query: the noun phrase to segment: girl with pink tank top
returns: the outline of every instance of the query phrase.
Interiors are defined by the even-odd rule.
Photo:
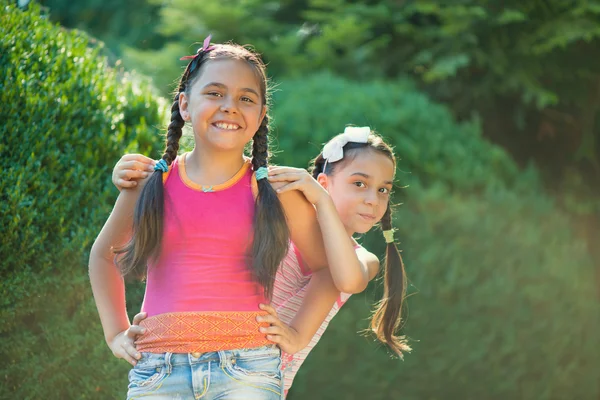
[[[312,161],[311,176],[303,169],[270,166],[269,179],[280,193],[296,189],[304,194],[309,202],[318,204],[326,189],[330,199],[339,215],[339,221],[320,218],[320,224],[324,238],[326,251],[338,254],[334,259],[328,257],[331,280],[318,281],[310,266],[304,261],[297,247],[291,241],[289,250],[277,272],[272,300],[272,307],[264,307],[270,314],[265,320],[272,326],[260,329],[269,334],[267,338],[280,346],[283,351],[284,383],[286,395],[298,370],[310,352],[318,342],[329,323],[352,293],[361,292],[378,271],[379,260],[359,245],[351,236],[355,233],[364,233],[371,229],[377,222],[381,223],[387,245],[384,298],[379,304],[372,321],[372,329],[380,340],[385,343],[402,358],[402,352],[411,351],[404,339],[395,335],[399,323],[406,282],[402,260],[394,243],[389,200],[395,169],[395,158],[392,150],[379,136],[368,128],[347,127],[344,133],[335,137],[324,148],[322,153]],[[286,334],[291,330],[289,326],[301,310],[310,306],[313,312],[306,331],[315,334],[309,338]],[[129,185],[135,171],[118,164],[115,168],[114,182],[118,187]],[[352,251],[336,252],[343,236],[352,244]],[[359,260],[359,271],[349,256],[350,252]],[[336,229],[337,221],[342,224],[342,231]]]
[[[322,270],[315,273],[314,281],[331,281],[325,266],[329,263],[316,217],[339,219],[331,210],[313,206],[297,191],[277,194],[267,179],[268,148],[267,83],[264,65],[256,54],[238,45],[211,45],[208,37],[196,54],[183,58],[190,60],[181,78],[171,109],[171,120],[166,137],[166,151],[150,176],[132,189],[121,192],[112,212],[92,247],[89,264],[90,281],[107,343],[117,357],[126,359],[134,366],[129,375],[128,398],[279,399],[282,394],[281,360],[279,348],[272,344],[261,329],[269,329],[268,314],[258,306],[271,298],[276,270],[287,252],[290,239],[294,242],[311,268]],[[139,325],[131,326],[126,313],[123,276],[146,278],[146,291],[143,306],[146,317]],[[191,152],[177,156],[184,122],[191,122],[196,146]],[[303,334],[304,322],[311,314],[302,307],[285,336],[296,342]],[[244,158],[244,148],[252,140],[252,158]]]

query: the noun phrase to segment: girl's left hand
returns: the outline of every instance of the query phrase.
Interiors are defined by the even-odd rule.
[[[299,334],[295,329],[282,322],[278,317],[274,308],[269,305],[260,304],[259,307],[263,310],[268,312],[270,314],[263,316],[258,316],[256,321],[269,323],[271,327],[262,327],[259,329],[261,333],[267,334],[266,338],[270,341],[278,345],[283,352],[290,354],[294,354],[303,349],[309,343],[304,343]]]
[[[297,190],[301,191],[309,202],[316,206],[320,202],[329,199],[329,195],[325,189],[305,170],[300,168],[286,167],[272,166],[269,167],[268,178],[270,183],[280,182],[284,185],[274,185],[276,189],[277,193],[282,193],[292,190]]]

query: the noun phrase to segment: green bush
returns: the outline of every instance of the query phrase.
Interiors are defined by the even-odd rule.
[[[33,4],[26,13],[2,0],[0,20],[0,138],[2,178],[0,182],[0,224],[3,234],[0,249],[1,336],[0,351],[2,355],[0,398],[28,399],[33,398],[121,398],[126,380],[127,363],[114,359],[104,342],[87,277],[87,252],[108,214],[117,192],[110,183],[110,170],[125,150],[149,153],[156,148],[159,127],[164,123],[162,111],[166,108],[151,92],[148,83],[141,79],[108,68],[101,47],[92,48],[86,34],[64,30],[50,23]]]
[[[322,143],[349,123],[374,127],[393,144],[399,157],[398,186],[409,186],[397,191],[396,200],[405,202],[395,213],[396,236],[402,248],[411,285],[405,332],[412,340],[413,353],[406,356],[404,362],[391,358],[385,349],[355,333],[367,328],[370,305],[380,289],[374,284],[367,295],[354,296],[336,318],[300,372],[289,399],[396,399],[411,400],[434,399],[596,399],[600,393],[597,377],[600,366],[599,315],[594,267],[583,242],[574,237],[568,220],[542,191],[535,169],[520,170],[504,151],[480,138],[477,121],[458,125],[444,107],[433,103],[406,82],[353,83],[328,75],[283,82],[276,93],[274,114],[279,148],[278,161],[302,166],[319,152]],[[362,243],[380,255],[383,251],[381,232],[371,232]]]
[[[279,160],[305,167],[308,159],[318,154],[324,142],[337,133],[342,132],[346,124],[363,125],[369,126],[381,133],[397,149],[401,168],[398,180],[401,184],[410,184],[417,181],[424,185],[442,183],[456,190],[479,193],[488,189],[507,187],[520,191],[541,190],[538,177],[533,167],[522,172],[508,155],[501,148],[482,139],[477,118],[462,124],[456,123],[446,107],[432,102],[408,81],[356,83],[327,74],[321,74],[308,79],[303,79],[284,81],[273,94],[275,107],[274,118],[278,137],[277,144],[282,152]]]

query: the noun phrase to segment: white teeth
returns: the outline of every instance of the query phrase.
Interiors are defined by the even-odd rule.
[[[215,126],[221,129],[230,130],[235,130],[239,128],[239,126],[235,124],[229,124],[220,122],[216,122],[218,123],[215,123]]]

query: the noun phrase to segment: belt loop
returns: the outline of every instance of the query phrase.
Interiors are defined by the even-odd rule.
[[[222,350],[221,350],[217,352],[219,357],[219,364],[220,368],[222,368],[226,367],[228,359],[227,352]]]
[[[165,365],[167,370],[167,374],[170,374],[172,371],[171,356],[172,358],[173,353],[169,352],[166,352],[165,355]]]

